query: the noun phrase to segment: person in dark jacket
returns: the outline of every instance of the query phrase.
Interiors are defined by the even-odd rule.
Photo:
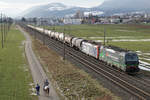
[[[49,85],[48,79],[47,78],[44,82],[44,87]]]
[[[45,87],[50,85],[49,84],[48,79],[47,78],[44,82],[43,90],[45,90]]]
[[[48,79],[46,79],[45,84],[44,82],[45,86],[47,86],[49,85]]]
[[[40,85],[38,83],[36,86],[36,91],[37,95],[40,95]]]

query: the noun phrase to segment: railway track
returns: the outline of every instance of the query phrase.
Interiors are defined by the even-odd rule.
[[[145,88],[150,86],[150,85],[146,83],[139,80],[135,80],[139,83],[137,87],[136,85],[132,83],[135,82],[135,81],[134,77],[127,75],[126,74],[113,69],[112,68],[112,67],[105,65],[105,63],[100,62],[95,59],[84,54],[71,48],[67,46],[66,47],[66,55],[70,57],[76,61],[80,63],[89,68],[98,74],[106,78],[110,81],[119,86],[125,90],[129,92],[140,99],[144,100],[148,100],[150,97],[150,90]],[[43,36],[43,34],[38,32],[36,32],[37,36],[37,38],[43,42],[43,38],[45,40],[45,44],[49,46],[48,47],[55,49],[59,54],[63,54],[63,44],[58,41],[56,41],[46,36]],[[27,31],[32,31],[31,34],[31,35],[35,35],[34,30],[29,30]],[[139,88],[139,84],[141,84],[140,86]]]
[[[150,70],[150,67],[147,67],[150,65],[146,65],[142,63],[140,63],[140,66]]]
[[[112,75],[112,71],[106,71],[102,68],[97,65],[90,62],[84,58],[80,57],[82,56],[77,55],[77,53],[72,53],[71,51],[65,50],[69,53],[66,54],[72,57],[72,58],[78,62],[79,62],[87,67],[91,69],[95,72],[103,76],[117,85],[129,92],[133,94],[141,99],[146,100],[149,98],[150,94],[144,91],[145,87],[143,90],[138,88],[133,85],[132,85],[124,80],[122,80],[122,78],[118,77],[121,75],[117,76],[116,77],[113,73]],[[53,43],[53,45],[51,45],[56,47],[54,48],[57,48],[57,51],[63,50],[63,48],[59,47],[58,47],[59,46],[55,44],[57,43]]]
[[[81,55],[79,56],[83,58],[83,56],[85,60],[86,58],[89,62],[93,63],[98,66],[101,65],[100,67],[102,67],[106,69],[107,67],[107,71],[112,72],[117,76],[123,76],[121,78],[125,79],[126,77],[127,79],[128,80],[134,80],[139,83],[143,84],[143,85],[145,88],[148,87],[150,88],[150,82],[148,81],[142,81],[137,78],[135,77],[137,76],[132,76],[126,74],[126,73],[119,71],[121,70],[115,69],[107,65],[105,64],[107,63],[103,63],[96,59],[92,57],[88,56],[81,52],[75,50],[67,46],[66,48],[68,49],[65,51],[70,52],[74,52],[74,54],[78,55],[76,54]],[[56,46],[64,45],[62,43],[58,43],[60,44]],[[63,47],[60,49],[63,50]],[[52,41],[55,42],[56,42],[57,41]],[[57,45],[55,43],[53,44]],[[137,85],[136,83],[135,85]]]

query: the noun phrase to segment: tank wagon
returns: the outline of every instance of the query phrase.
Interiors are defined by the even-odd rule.
[[[33,28],[36,28],[37,31],[42,32],[43,32],[43,28],[35,27]]]
[[[64,40],[64,33],[60,33],[58,39],[58,40],[63,42]]]
[[[59,37],[59,32],[55,32],[54,37],[57,41]]]
[[[48,31],[48,35],[50,38],[51,34],[51,31]]]
[[[74,44],[77,49],[80,50],[81,50],[81,45],[83,41],[86,41],[84,39],[80,38],[79,38],[75,40],[75,44]]]
[[[76,40],[80,38],[74,37],[71,42],[71,46],[74,48],[76,48]]]
[[[49,33],[48,34],[49,30],[44,30],[46,35],[50,34]]]
[[[70,46],[72,46],[72,40],[74,37],[73,36],[65,35],[65,43],[69,45]]]
[[[55,36],[55,32],[51,32],[51,36],[50,36],[53,40]]]

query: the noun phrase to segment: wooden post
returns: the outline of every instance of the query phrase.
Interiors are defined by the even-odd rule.
[[[2,49],[4,47],[3,38],[3,17],[1,12],[1,28],[2,40],[1,39],[2,43]]]
[[[65,27],[64,29],[64,33],[63,42],[63,46],[64,49],[63,52],[64,50],[63,54],[64,52],[63,59],[64,61],[65,59]]]
[[[105,40],[106,36],[105,27],[104,29],[104,47],[105,45]]]

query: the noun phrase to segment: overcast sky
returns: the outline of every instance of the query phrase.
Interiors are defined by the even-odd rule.
[[[33,6],[38,5],[49,3],[52,3],[57,2],[62,3],[66,5],[73,6],[87,7],[91,7],[96,6],[101,4],[104,0],[0,0],[0,12],[6,13],[6,14],[10,16],[14,16],[19,13]]]

